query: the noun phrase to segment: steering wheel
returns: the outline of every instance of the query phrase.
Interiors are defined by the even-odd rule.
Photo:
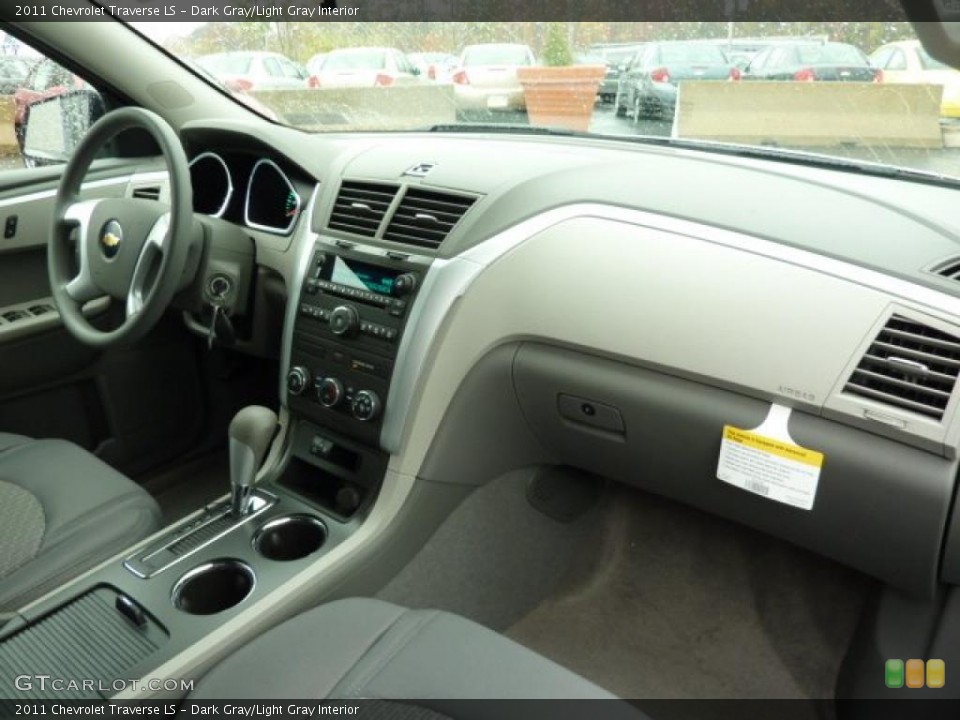
[[[186,155],[176,133],[162,117],[143,108],[129,107],[109,112],[89,129],[66,165],[56,195],[52,228],[48,245],[48,274],[54,302],[66,328],[81,343],[100,348],[131,342],[145,335],[157,322],[182,284],[194,230],[190,176]],[[118,134],[131,128],[147,131],[159,145],[167,167],[170,191],[170,206],[152,199],[126,198],[79,199],[81,185],[89,167],[101,148]],[[125,319],[113,330],[102,330],[92,325],[83,312],[84,304],[103,295],[125,302]],[[76,247],[70,240],[76,231]]]

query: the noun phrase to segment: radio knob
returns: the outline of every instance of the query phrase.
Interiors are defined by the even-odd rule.
[[[379,397],[374,391],[366,390],[362,390],[355,393],[351,407],[352,413],[357,420],[364,422],[376,419],[379,415],[381,410],[381,402]]]
[[[417,276],[411,273],[405,273],[400,275],[395,279],[394,286],[394,294],[398,296],[406,296],[411,294],[417,289]]]
[[[338,379],[329,377],[323,379],[317,384],[316,391],[317,399],[321,405],[329,409],[334,408],[340,404],[344,395],[343,385]]]
[[[308,370],[301,366],[295,366],[288,373],[286,381],[288,392],[293,395],[301,395],[308,385],[310,378],[310,374]]]
[[[329,325],[331,330],[335,335],[346,337],[354,334],[359,325],[360,319],[359,314],[353,306],[337,306],[330,314]]]

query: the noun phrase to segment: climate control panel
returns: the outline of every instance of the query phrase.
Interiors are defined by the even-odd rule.
[[[428,261],[383,251],[367,252],[352,248],[333,247],[317,243],[299,296],[289,366],[286,372],[287,402],[292,411],[355,440],[377,446],[396,356],[412,305],[428,268]]]

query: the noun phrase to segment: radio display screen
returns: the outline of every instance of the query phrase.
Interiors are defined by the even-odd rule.
[[[330,280],[336,283],[386,296],[392,295],[396,278],[402,272],[336,256],[335,255]]]

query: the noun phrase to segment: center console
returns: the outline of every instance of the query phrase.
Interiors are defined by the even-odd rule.
[[[286,378],[289,407],[294,413],[352,440],[377,448],[393,370],[404,329],[427,267],[405,255],[388,253],[373,255],[348,244],[330,245],[318,242],[314,248],[301,289],[293,332],[290,363]]]
[[[186,652],[204,638],[217,637],[223,648],[256,626],[252,608],[294,606],[288,591],[281,591],[319,573],[319,559],[351,540],[369,515],[383,483],[390,454],[381,448],[381,432],[389,412],[391,382],[401,343],[431,259],[309,236],[302,239],[301,270],[286,316],[282,399],[289,412],[284,436],[274,443],[278,417],[266,407],[241,409],[230,426],[230,494],[177,523],[49,597],[26,608],[0,629],[0,663],[12,667],[25,656],[37,659],[35,670],[62,677],[143,678],[177,656],[189,673],[202,673],[203,663]],[[79,698],[113,697],[121,689],[100,683],[79,693]],[[56,651],[49,638],[68,631]],[[272,447],[277,457],[258,473]],[[124,656],[107,649],[120,646],[130,649]]]

